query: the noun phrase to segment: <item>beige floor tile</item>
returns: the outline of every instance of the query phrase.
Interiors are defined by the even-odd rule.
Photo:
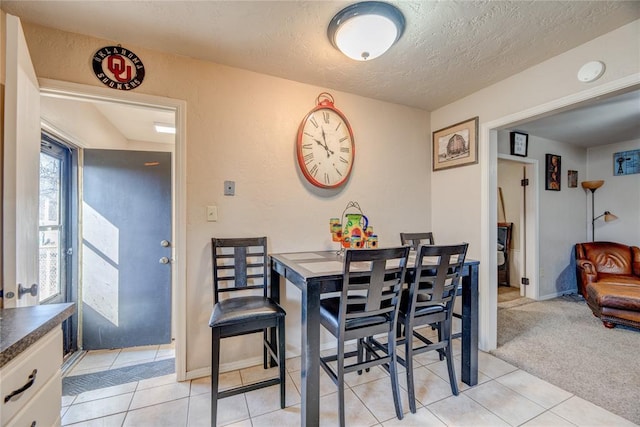
[[[181,427],[187,425],[187,418],[189,399],[184,397],[183,399],[175,400],[156,405],[146,407],[135,410],[131,410],[128,412],[124,422],[123,427],[139,427],[143,426],[164,427]]]
[[[114,362],[120,352],[120,348],[116,350],[96,350],[88,351],[75,365],[72,370],[73,373],[76,369],[82,371],[99,368],[108,369]]]
[[[347,426],[372,426],[380,423],[375,417],[353,392],[351,389],[345,389],[345,417]],[[320,426],[325,427],[334,427],[339,425],[338,406],[338,399],[337,392],[333,394],[321,397],[320,402]]]
[[[252,420],[250,419],[246,419],[248,420],[245,420],[226,425],[225,427],[251,427],[255,424],[252,424]]]
[[[172,343],[159,345],[155,356],[155,360],[160,360],[168,358],[172,358],[175,357],[175,346],[173,342]]]
[[[206,376],[208,377],[204,377],[191,380],[190,396],[195,396],[200,394],[209,393],[211,392],[211,376]]]
[[[328,394],[335,393],[337,389],[336,386],[332,380],[324,370],[320,367],[320,386],[319,395],[324,396]],[[297,390],[301,394],[301,380],[300,371],[292,372],[290,375],[293,380]]]
[[[298,355],[298,357],[288,358],[286,361],[286,368],[288,372],[293,372],[300,371],[301,369],[301,359]]]
[[[507,387],[495,381],[490,381],[467,390],[464,394],[477,402],[507,422],[512,425],[519,425],[532,419],[544,412],[546,409]]]
[[[246,399],[249,410],[250,416],[253,417],[281,409],[280,404],[280,385],[272,386],[252,391],[245,394]],[[285,385],[285,406],[291,406],[299,404],[301,400],[300,395],[288,373]]]
[[[509,426],[509,424],[502,420],[497,416],[464,394],[457,396],[453,396],[431,404],[427,408],[446,424],[451,426],[490,427]]]
[[[113,368],[135,364],[146,363],[154,361],[159,346],[153,346],[123,348],[114,361],[112,366]]]
[[[383,427],[445,427],[446,425],[440,421],[437,417],[426,408],[418,408],[415,414],[405,412],[403,420],[398,420],[397,418],[391,419],[382,423]]]
[[[75,405],[71,405],[62,419],[62,425],[66,425],[71,424],[115,414],[127,411],[134,393],[127,393],[127,394],[115,396],[103,399],[82,403]]]
[[[380,422],[389,420],[397,417],[395,409],[391,383],[389,376],[384,378],[356,386],[352,388],[353,393],[359,398]],[[407,393],[404,389],[400,389],[400,394],[401,402],[402,414],[409,412],[409,405]]]
[[[491,378],[497,378],[501,376],[517,370],[518,368],[488,353],[479,350],[478,355],[478,367],[479,371]]]
[[[210,411],[211,408],[210,403],[211,393],[206,394],[201,394],[190,397],[187,422],[187,427],[210,427],[211,416]]]
[[[506,386],[533,401],[545,408],[550,408],[570,398],[572,394],[557,387],[522,370],[518,370],[496,379],[497,382]]]
[[[240,372],[241,371],[235,370],[219,374],[218,381],[219,382],[218,387],[220,391],[228,389],[242,385],[242,380]]]
[[[598,426],[637,427],[637,425],[625,419],[576,396],[574,396],[551,409],[551,412],[579,426]]]
[[[175,373],[165,375],[146,379],[138,381],[138,391],[163,385],[172,384],[177,382]]]
[[[73,403],[76,398],[75,394],[71,396],[62,396],[61,402],[61,406],[69,406]]]
[[[435,373],[448,383],[449,381],[448,370],[446,360],[424,366]],[[471,388],[467,384],[462,382],[461,375],[461,364],[459,360],[455,357],[454,364],[454,369],[456,373],[456,378],[458,385],[459,391],[463,391]],[[478,385],[491,380],[489,377],[481,372],[478,372]]]
[[[84,392],[78,395],[74,402],[76,404],[101,399],[108,397],[116,396],[122,394],[131,393],[135,391],[138,383],[136,382],[129,383],[123,384],[120,385],[102,388]]]
[[[173,383],[147,389],[136,391],[131,402],[130,408],[131,410],[153,405],[157,405],[162,403],[184,398],[189,396],[190,388],[189,382],[184,382],[180,383]]]
[[[419,368],[414,368],[414,390],[417,402],[416,403],[417,407],[427,405],[452,395],[452,391],[449,382],[444,380],[432,371],[423,366]],[[402,375],[400,378],[401,387],[406,390],[407,386],[406,375]]]
[[[346,374],[344,380],[346,385],[352,387],[374,381],[383,378],[388,380],[389,375],[384,369],[379,366],[373,366],[369,372],[364,371],[360,376],[357,372],[353,372]]]
[[[557,415],[556,415],[549,411],[543,413],[531,420],[521,425],[521,427],[571,427],[575,426],[575,425]]]
[[[218,400],[217,411],[217,424],[218,426],[230,424],[249,419],[250,418],[245,396],[243,395],[237,395]],[[209,395],[201,395],[204,396],[211,396]]]
[[[255,417],[251,419],[247,427],[299,427],[301,418],[300,405],[295,405],[297,406],[289,407]]]
[[[125,411],[121,413],[112,415],[91,420],[69,425],[69,427],[121,427],[125,418],[127,414]]]
[[[279,375],[279,368],[275,367],[266,369],[264,369],[262,365],[254,366],[240,370],[240,374],[242,378],[242,384],[248,384],[267,379],[273,378],[277,378]]]

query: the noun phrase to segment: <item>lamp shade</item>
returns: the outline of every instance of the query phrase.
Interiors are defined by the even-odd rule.
[[[618,219],[618,217],[610,212],[609,211],[605,211],[604,216],[604,221],[607,222],[613,221]]]
[[[599,188],[604,184],[604,180],[594,180],[592,181],[583,181],[581,184],[582,187],[589,190],[594,191]]]
[[[334,16],[329,25],[327,34],[332,44],[347,56],[355,60],[362,61],[370,60],[378,57],[385,53],[401,36],[404,30],[405,24],[404,16],[395,6],[382,2],[370,1],[372,2],[362,2],[351,5],[343,9]]]

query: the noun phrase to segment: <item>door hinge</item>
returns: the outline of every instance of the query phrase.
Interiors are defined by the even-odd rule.
[[[524,285],[529,285],[529,279],[525,277],[522,277],[521,280],[521,284]]]
[[[523,186],[528,186],[529,184],[529,179],[525,178],[520,181],[521,185],[521,186],[525,187]]]

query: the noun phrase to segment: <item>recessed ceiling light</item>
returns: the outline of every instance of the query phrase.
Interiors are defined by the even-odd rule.
[[[156,132],[161,133],[171,134],[175,134],[176,132],[175,126],[172,124],[154,122],[154,125]]]

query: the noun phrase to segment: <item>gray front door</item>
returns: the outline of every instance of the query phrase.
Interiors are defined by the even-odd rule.
[[[171,265],[168,261],[171,257],[171,153],[146,151],[84,150],[82,224],[82,306],[83,346],[84,350],[130,347],[134,346],[169,343],[171,339]]]

